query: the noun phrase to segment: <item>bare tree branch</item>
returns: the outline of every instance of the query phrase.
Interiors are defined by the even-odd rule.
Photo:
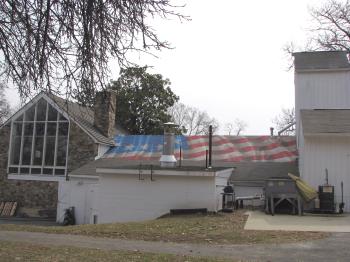
[[[169,109],[169,113],[172,117],[172,121],[178,125],[182,129],[184,134],[189,135],[208,135],[209,125],[212,125],[214,134],[219,128],[219,123],[215,118],[211,118],[207,113],[207,112],[199,110],[198,108],[187,106],[181,103],[177,103]]]
[[[245,131],[248,125],[246,122],[240,119],[236,118],[233,123],[226,123],[225,126],[225,131],[226,131],[228,135],[234,135],[239,136],[241,133]]]
[[[175,11],[181,6],[172,5],[170,0],[142,0],[136,1],[114,0],[83,0],[79,1],[63,0],[0,0],[0,63],[10,81],[15,83],[22,98],[28,98],[42,90],[47,90],[54,93],[65,93],[85,102],[93,99],[96,90],[105,88],[109,72],[108,63],[111,59],[116,59],[120,66],[124,67],[133,63],[128,59],[128,54],[134,52],[152,53],[152,51],[170,47],[169,43],[159,38],[154,28],[150,26],[151,21],[157,17],[166,18],[175,17],[185,21],[189,18]]]
[[[294,108],[286,109],[287,108],[282,108],[281,113],[272,120],[272,122],[276,127],[277,131],[280,131],[284,129],[289,126],[290,126],[288,129],[283,132],[286,135],[295,135],[295,110]]]
[[[5,87],[4,83],[0,82],[0,125],[5,122],[5,120],[9,117],[11,112],[9,103],[8,102],[5,97],[4,90],[5,92]]]
[[[350,1],[342,2],[333,0],[329,0],[325,5],[320,8],[316,9],[310,9],[310,13],[313,18],[315,22],[315,26],[311,30],[313,36],[311,39],[314,45],[314,49],[329,50],[345,50],[350,51]]]

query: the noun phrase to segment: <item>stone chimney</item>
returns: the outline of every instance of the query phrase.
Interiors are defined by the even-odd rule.
[[[115,134],[115,122],[116,100],[116,93],[112,90],[105,90],[96,93],[94,111],[94,125],[104,136],[109,137],[113,137]]]

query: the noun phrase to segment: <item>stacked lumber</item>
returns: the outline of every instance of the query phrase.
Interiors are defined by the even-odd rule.
[[[15,213],[17,208],[17,202],[0,202],[0,217],[9,217],[14,216]]]

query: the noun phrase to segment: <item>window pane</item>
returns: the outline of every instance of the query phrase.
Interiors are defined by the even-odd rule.
[[[13,135],[16,136],[21,136],[22,134],[22,123],[14,123],[13,126],[14,130],[13,131]]]
[[[31,174],[41,174],[41,168],[31,168]]]
[[[35,105],[34,105],[28,109],[25,113],[25,120],[28,121],[34,121],[35,111]]]
[[[50,175],[52,175],[53,171],[53,169],[49,168],[44,168],[43,170],[43,174]]]
[[[67,138],[65,137],[59,137],[58,140],[57,156],[56,163],[57,166],[65,166],[66,164],[66,156],[67,142]]]
[[[32,136],[33,134],[33,123],[24,123],[24,136]]]
[[[49,103],[48,105],[49,109],[48,110],[48,121],[57,121],[57,112]]]
[[[34,155],[33,164],[36,165],[42,165],[43,149],[43,141],[44,141],[43,137],[36,137],[35,140]]]
[[[19,121],[19,122],[23,121],[23,114],[21,115],[16,119],[15,120],[15,121]]]
[[[62,121],[69,121],[61,114],[59,114],[59,120]]]
[[[39,136],[44,136],[45,128],[45,123],[36,123],[36,135]]]
[[[29,174],[29,168],[20,168],[20,174]]]
[[[55,169],[55,175],[65,175],[65,170],[63,169]]]
[[[19,163],[20,154],[21,140],[21,136],[17,136],[13,137],[12,149],[11,158],[11,164],[18,165]]]
[[[49,137],[49,135],[46,139],[46,148],[45,161],[45,165],[48,166],[52,166],[54,165],[54,161],[55,143],[55,137]]]
[[[37,110],[37,121],[45,121],[46,119],[46,107],[47,103],[44,99],[40,99],[38,103]]]
[[[68,134],[68,122],[64,123],[59,123],[59,134],[57,135],[62,136],[67,136]]]
[[[32,136],[25,136],[23,142],[22,159],[22,165],[30,165],[31,160],[31,156],[32,140]]]
[[[56,136],[56,129],[57,123],[47,123],[47,135],[50,136]]]
[[[14,167],[10,167],[9,169],[9,173],[13,173],[11,174],[15,173],[18,173],[18,168]]]

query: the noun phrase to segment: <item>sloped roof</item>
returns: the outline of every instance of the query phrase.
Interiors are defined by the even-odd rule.
[[[301,117],[303,129],[303,134],[335,134],[350,133],[350,110],[344,109],[319,109],[317,110],[301,110]]]
[[[82,106],[78,104],[64,99],[59,97],[52,94],[47,94],[47,96],[53,100],[60,109],[67,113],[69,117],[73,119],[80,127],[96,140],[97,143],[99,143],[113,146],[114,144],[113,138],[109,138],[101,134],[101,133],[94,125],[94,112],[92,108]]]
[[[89,136],[93,138],[96,143],[103,144],[110,146],[114,146],[114,139],[104,136],[94,125],[94,112],[92,108],[82,106],[74,102],[64,99],[53,94],[50,94],[45,92],[41,92],[35,97],[15,113],[2,125],[0,127],[7,125],[11,119],[37,102],[39,99],[44,98],[52,102],[60,110],[67,114],[67,116],[80,126]],[[117,125],[115,127],[117,135],[118,134],[126,135],[127,133],[121,126]]]
[[[346,51],[318,51],[314,52],[301,52],[293,53],[295,70],[297,71],[306,71],[327,70],[340,70],[338,69],[346,70],[350,70],[350,64],[348,60]]]
[[[219,136],[215,135],[213,138],[213,148],[212,159],[215,161],[240,162],[292,162],[296,160],[297,156],[296,140],[294,136],[282,136],[278,137],[264,136]],[[115,136],[116,146],[111,148],[103,157],[121,160],[129,160],[146,161],[159,160],[162,153],[163,143],[163,136],[147,135],[138,135],[136,136],[129,135],[125,136]],[[175,149],[175,158],[180,159],[180,146],[181,148],[182,160],[201,161],[205,160],[208,147],[208,136],[176,136]]]

